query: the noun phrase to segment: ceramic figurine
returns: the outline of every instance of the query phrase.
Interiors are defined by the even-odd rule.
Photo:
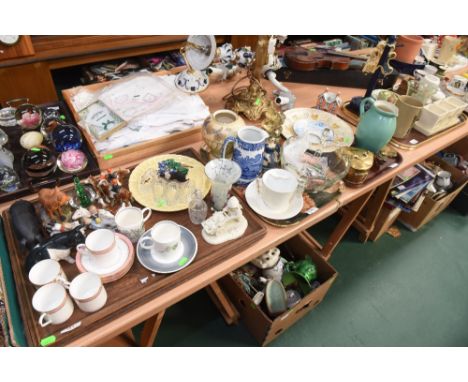
[[[172,159],[168,159],[158,163],[158,175],[162,178],[166,180],[176,180],[180,182],[184,182],[187,181],[187,176],[189,169],[185,167],[180,163]]]
[[[210,244],[216,245],[227,241],[235,239],[243,235],[248,226],[248,222],[242,214],[242,207],[238,199],[234,196],[229,199],[225,208],[221,211],[217,211],[209,218],[202,223],[203,228],[202,233],[204,240]]]
[[[63,192],[58,189],[60,188],[56,187],[52,189],[46,188],[41,189],[38,194],[38,200],[43,206],[48,215],[52,220],[56,220],[60,221],[63,215],[62,207],[66,205],[71,198]]]
[[[261,269],[265,269],[274,267],[278,262],[280,258],[280,250],[276,247],[270,249],[266,252],[260,256],[252,260],[252,264]]]
[[[50,222],[45,225],[46,230],[48,231],[51,236],[72,230],[81,224],[77,221],[75,222],[61,222],[63,223],[49,221]]]
[[[331,92],[327,87],[326,90],[318,96],[316,108],[333,114],[336,114],[337,109],[341,106],[342,102],[339,92],[335,93]]]
[[[87,209],[83,207],[79,207],[74,213],[72,217],[73,222],[78,220],[81,224],[85,225],[89,225],[92,221],[91,216],[91,212]]]
[[[75,187],[75,191],[79,201],[81,207],[82,207],[86,208],[90,206],[92,202],[90,197],[89,196],[81,183],[78,177],[74,177],[73,180]]]
[[[285,260],[280,257],[276,264],[273,267],[264,269],[262,271],[262,275],[267,279],[271,280],[275,280],[281,282],[283,273],[284,271],[284,265],[287,261]]]
[[[91,220],[90,225],[89,227],[94,230],[105,228],[114,230],[116,227],[115,217],[111,212],[104,209],[100,209],[96,211],[98,212],[97,213],[93,212]]]
[[[27,272],[38,262],[45,259],[61,260],[65,260],[70,263],[74,263],[75,261],[70,255],[71,249],[76,247],[77,245],[85,242],[85,237],[82,231],[83,227],[84,226],[80,225],[70,231],[59,233],[53,236],[32,248],[26,260],[26,266]]]
[[[41,224],[36,214],[33,204],[24,200],[19,200],[12,204],[10,208],[10,214],[13,228],[16,238],[22,247],[30,249],[44,240],[44,236],[41,232]]]
[[[269,169],[282,167],[280,166],[281,158],[281,146],[273,140],[269,140],[265,146],[265,150],[263,156],[263,170],[265,171]]]
[[[130,170],[124,169],[115,170],[109,169],[102,172],[97,180],[93,177],[89,177],[86,181],[96,189],[98,202],[103,208],[107,208],[111,206],[113,210],[120,207],[121,204],[130,205],[132,197],[130,191],[121,184],[123,180],[130,172]]]

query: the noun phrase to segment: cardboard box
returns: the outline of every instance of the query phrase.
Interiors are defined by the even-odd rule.
[[[387,232],[387,231],[397,219],[401,212],[401,209],[397,207],[392,207],[384,204],[379,214],[374,226],[374,229],[370,235],[369,240],[373,241],[377,241],[381,236]]]
[[[399,220],[412,231],[416,231],[434,218],[446,208],[463,189],[468,182],[468,176],[458,169],[449,165],[440,158],[434,156],[428,159],[428,160],[436,163],[443,169],[452,173],[452,181],[454,184],[454,189],[442,198],[443,199],[435,200],[427,195],[418,210],[410,213],[404,212],[402,211],[399,216]]]
[[[334,268],[326,262],[324,258],[317,254],[313,250],[314,246],[308,233],[301,233],[291,239],[287,243],[292,252],[300,258],[307,256],[311,257],[317,268],[318,280],[321,284],[318,288],[314,290],[307,295],[294,307],[274,319],[270,318],[262,308],[254,304],[251,298],[235,280],[229,275],[225,276],[220,282],[223,289],[228,295],[240,313],[241,317],[248,329],[260,344],[264,346],[273,340],[317,306],[324,298],[336,278],[338,274]]]

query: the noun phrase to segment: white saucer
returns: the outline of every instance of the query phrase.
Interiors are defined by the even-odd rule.
[[[128,246],[126,242],[116,235],[116,245],[113,251],[112,256],[115,256],[115,260],[112,265],[110,265],[103,267],[96,261],[96,257],[86,252],[83,252],[81,258],[81,262],[84,268],[88,271],[100,275],[104,275],[112,273],[120,269],[124,265],[128,258],[129,254]],[[111,255],[109,254],[105,256]]]
[[[273,211],[266,205],[258,191],[257,183],[258,179],[250,183],[246,189],[245,193],[245,197],[248,204],[256,213],[266,218],[276,220],[285,220],[294,217],[302,210],[304,202],[303,201],[302,195],[298,194],[294,195],[287,210],[280,212]]]

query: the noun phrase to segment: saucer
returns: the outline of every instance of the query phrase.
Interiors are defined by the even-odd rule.
[[[256,213],[268,219],[281,220],[289,219],[299,214],[303,207],[304,202],[303,201],[302,195],[295,194],[287,210],[279,212],[273,211],[266,205],[261,196],[257,186],[258,178],[256,180],[250,183],[245,192],[245,197],[248,204]]]
[[[129,239],[122,234],[116,233],[116,248],[114,249],[116,257],[117,257],[115,262],[112,266],[102,267],[97,264],[93,256],[85,252],[77,252],[76,259],[76,264],[80,272],[91,272],[99,275],[104,283],[108,283],[119,279],[125,275],[130,269],[133,264],[134,258],[134,251],[133,246]]]
[[[191,231],[181,225],[181,241],[176,249],[169,254],[159,252],[153,249],[146,249],[141,246],[140,243],[143,238],[151,236],[151,230],[146,231],[144,235],[142,235],[137,245],[137,257],[140,264],[149,270],[156,273],[172,273],[181,270],[190,264],[196,256],[198,248],[197,239]]]

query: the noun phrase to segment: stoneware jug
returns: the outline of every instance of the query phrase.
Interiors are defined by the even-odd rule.
[[[227,137],[224,141],[222,148],[223,158],[225,158],[227,148],[230,143],[234,143],[234,149],[232,159],[234,161],[240,166],[242,173],[241,177],[237,183],[240,185],[246,185],[253,181],[260,173],[262,169],[264,149],[265,149],[265,139],[269,136],[267,132],[255,126],[246,126],[239,129],[238,132],[237,137]]]
[[[396,121],[398,114],[398,108],[394,105],[386,101],[375,101],[372,97],[364,98],[360,105],[360,121],[357,128],[356,137],[356,143],[357,147],[369,150],[376,153],[390,141],[396,129]],[[370,104],[370,108],[365,112],[365,107]]]

